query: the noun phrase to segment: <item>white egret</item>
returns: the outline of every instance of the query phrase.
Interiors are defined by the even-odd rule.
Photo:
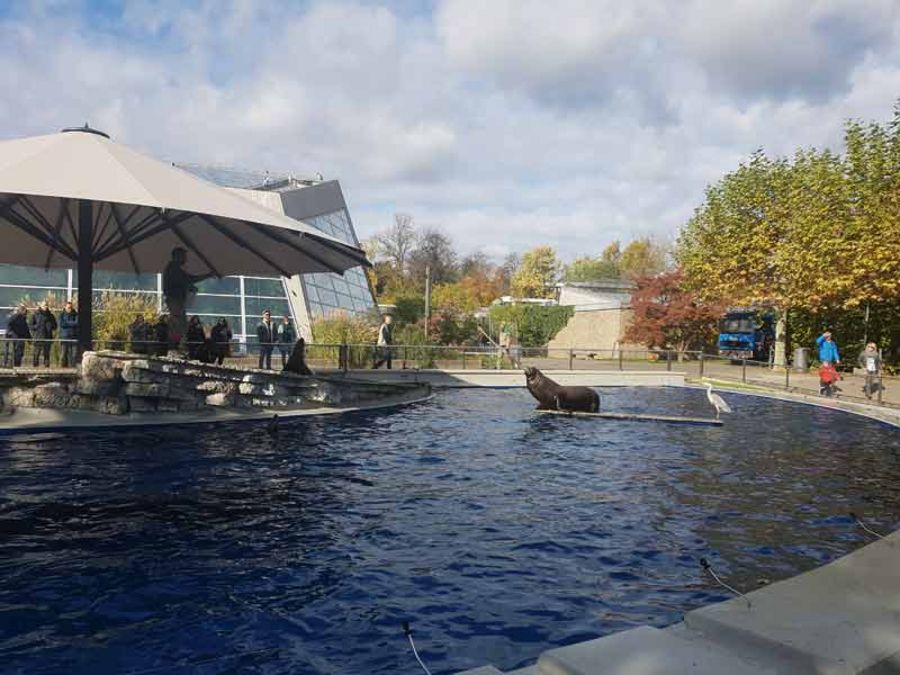
[[[716,409],[716,418],[718,421],[721,412],[731,413],[732,411],[728,404],[719,395],[712,392],[712,384],[707,382],[707,397],[710,402]]]

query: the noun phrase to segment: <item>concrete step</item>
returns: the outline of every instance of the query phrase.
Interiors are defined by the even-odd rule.
[[[542,675],[758,675],[778,672],[773,669],[765,669],[739,658],[716,645],[683,639],[666,631],[650,627],[641,627],[601,638],[547,651],[539,658],[537,672]]]
[[[710,640],[746,654],[751,649],[776,657],[787,666],[785,672],[837,675],[861,673],[900,673],[900,531],[823,567],[750,593],[751,607],[741,598],[689,612],[685,617],[685,625]]]

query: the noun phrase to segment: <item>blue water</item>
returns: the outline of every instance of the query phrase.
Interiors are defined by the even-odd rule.
[[[834,411],[724,393],[736,411],[721,428],[540,416],[525,390],[442,391],[432,401],[403,409],[285,423],[277,440],[250,424],[0,439],[0,671],[16,673],[419,673],[399,626],[409,618],[423,658],[437,674],[491,662],[505,670],[531,661],[547,648],[647,623],[660,626],[677,621],[686,610],[729,597],[705,578],[696,561],[705,555],[732,584],[745,590],[818,566],[858,547],[868,538],[845,514],[860,511],[871,527],[891,531],[900,519],[900,434],[887,426]],[[603,408],[710,415],[704,391],[669,389],[602,390]]]

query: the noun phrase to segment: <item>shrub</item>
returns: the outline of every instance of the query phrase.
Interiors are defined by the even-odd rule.
[[[366,345],[374,345],[377,339],[377,328],[370,317],[340,313],[336,313],[325,317],[315,319],[311,326],[313,341],[319,345],[363,345],[363,347],[351,348],[348,354],[350,368],[363,367],[371,362],[372,352]],[[312,345],[308,350],[308,358],[334,361],[337,365],[337,349],[330,347]]]
[[[110,347],[123,349],[130,340],[130,326],[139,313],[147,322],[154,322],[158,314],[156,295],[107,291],[94,298],[93,307],[92,334],[99,347]]]
[[[499,323],[509,323],[517,326],[519,343],[524,347],[538,347],[545,346],[568,322],[574,313],[574,308],[570,306],[546,306],[526,304],[492,306],[488,313],[492,321]]]

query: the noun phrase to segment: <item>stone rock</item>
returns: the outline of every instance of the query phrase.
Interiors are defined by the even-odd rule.
[[[238,386],[236,383],[222,380],[208,380],[202,382],[195,387],[196,391],[210,393],[219,393],[232,394],[238,392]]]
[[[101,353],[88,351],[83,356],[81,366],[81,374],[82,380],[95,381],[103,381],[118,380],[126,362]]]
[[[123,396],[119,397],[98,397],[94,404],[93,409],[100,413],[114,415],[123,415],[129,413],[129,403],[126,397]]]
[[[34,407],[51,408],[75,408],[79,407],[80,402],[80,397],[72,392],[67,385],[57,382],[46,383],[33,388],[33,400],[32,404]]]
[[[264,384],[255,384],[246,382],[242,382],[238,386],[239,393],[246,395],[275,397],[284,395],[286,393],[283,387],[277,385],[273,382],[268,382]]]
[[[4,397],[5,405],[11,407],[34,407],[34,392],[33,388],[14,387],[7,390]]]
[[[233,393],[218,392],[207,395],[205,398],[206,405],[218,407],[231,407],[235,405],[235,396]]]
[[[158,379],[154,373],[149,361],[145,359],[137,359],[125,363],[122,369],[121,376],[124,381],[129,382],[141,382],[154,381]]]
[[[130,397],[142,397],[165,398],[169,396],[171,386],[167,383],[154,383],[128,382],[124,389],[124,393]]]
[[[134,396],[136,397],[129,397],[129,408],[131,412],[157,412],[157,399],[151,398],[145,398]]]

